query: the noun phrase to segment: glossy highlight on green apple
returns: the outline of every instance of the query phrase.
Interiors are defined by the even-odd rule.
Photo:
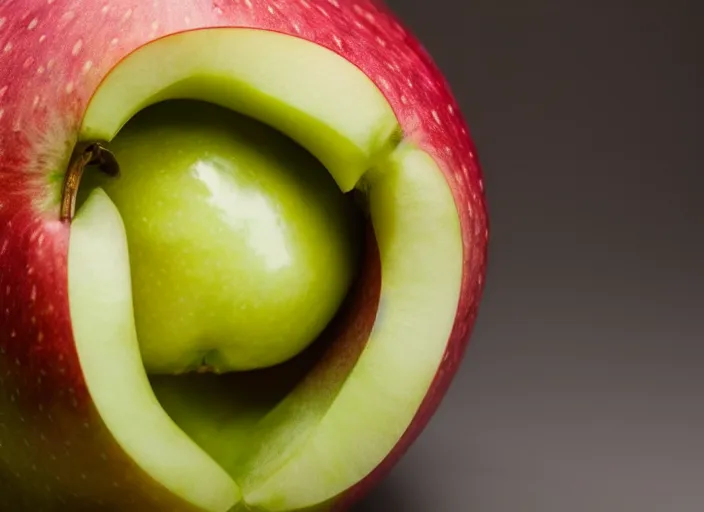
[[[260,2],[213,3],[209,0],[154,1],[119,0],[74,10],[69,3],[20,0],[0,6],[0,37],[6,41],[0,73],[0,510],[67,510],[244,512],[345,511],[383,478],[428,423],[460,364],[478,308],[484,283],[488,231],[482,179],[476,153],[458,107],[439,71],[391,11],[369,0],[298,0],[275,6]]]
[[[136,115],[108,146],[122,169],[119,179],[88,173],[91,184],[105,190],[118,209],[125,224],[130,256],[135,317],[143,361],[149,374],[177,374],[192,371],[242,371],[271,366],[289,360],[315,340],[336,313],[350,287],[359,259],[359,230],[353,202],[343,194],[321,164],[291,140],[260,123],[209,103],[180,101],[160,103]]]

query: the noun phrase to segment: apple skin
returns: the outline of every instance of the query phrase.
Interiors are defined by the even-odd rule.
[[[234,0],[119,0],[79,3],[72,0],[14,0],[0,4],[0,509],[17,509],[11,496],[21,484],[27,493],[40,490],[71,510],[71,488],[85,490],[85,497],[133,510],[170,507],[170,496],[157,484],[140,486],[125,497],[118,482],[101,479],[101,473],[126,474],[137,471],[112,439],[91,403],[75,350],[68,305],[67,258],[70,225],[60,221],[56,182],[61,180],[71,154],[85,107],[103,78],[122,59],[140,46],[163,36],[189,30],[212,27],[247,27],[275,31],[315,42],[334,51],[361,69],[382,91],[393,108],[408,139],[435,159],[450,185],[460,215],[464,248],[464,273],[456,319],[441,367],[412,424],[395,448],[375,470],[331,505],[334,510],[345,510],[384,476],[421,432],[439,404],[460,364],[476,316],[484,284],[488,239],[488,225],[481,170],[468,129],[445,79],[421,45],[383,5],[373,0],[294,0],[288,1]],[[30,460],[41,462],[39,470],[17,463]]]

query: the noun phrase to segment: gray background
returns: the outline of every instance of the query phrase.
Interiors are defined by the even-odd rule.
[[[701,1],[684,2],[497,0],[387,0],[389,4],[419,36],[447,76],[471,126],[485,170],[492,225],[489,278],[480,317],[464,365],[436,418],[390,477],[357,510],[363,512],[701,512],[704,508],[704,308],[704,179],[700,120],[702,115],[701,42],[696,34],[704,25]]]

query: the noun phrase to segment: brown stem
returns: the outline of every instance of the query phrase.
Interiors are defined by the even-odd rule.
[[[75,216],[76,200],[82,176],[84,171],[87,166],[96,166],[105,174],[112,177],[117,177],[119,174],[119,165],[113,154],[100,142],[80,143],[74,150],[64,182],[62,193],[61,213],[60,214],[61,220],[65,222],[71,222]]]

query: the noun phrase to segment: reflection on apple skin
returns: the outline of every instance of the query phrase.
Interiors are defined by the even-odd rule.
[[[266,195],[256,188],[242,186],[236,182],[237,172],[227,172],[228,163],[221,159],[214,158],[207,160],[200,160],[192,166],[192,175],[203,184],[208,191],[210,204],[219,209],[223,220],[236,231],[242,233],[251,251],[259,256],[269,272],[273,272],[291,266],[293,262],[292,252],[285,228],[286,222],[276,204]]]

